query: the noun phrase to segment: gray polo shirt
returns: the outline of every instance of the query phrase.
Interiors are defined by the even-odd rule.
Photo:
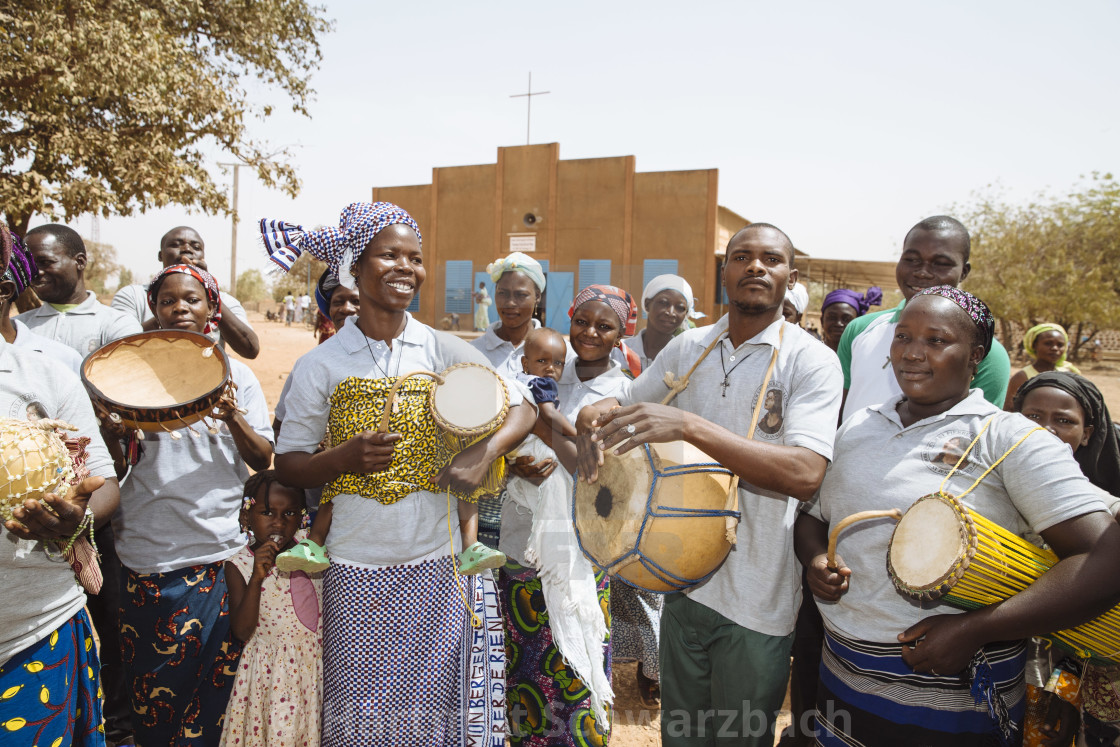
[[[12,322],[16,332],[16,338],[11,345],[17,348],[32,351],[43,354],[55,360],[64,364],[76,374],[79,374],[84,357],[71,347],[33,332],[23,322],[13,318]]]
[[[108,343],[128,335],[141,333],[142,329],[139,322],[116,310],[99,302],[92,291],[87,291],[87,298],[75,308],[65,312],[61,312],[48,303],[19,315],[17,319],[37,334],[59,342],[76,350],[83,358]]]
[[[693,373],[688,387],[672,404],[745,437],[756,400],[765,397],[754,439],[780,445],[804,447],[830,460],[842,393],[842,373],[836,356],[824,344],[797,326],[779,320],[735,349],[727,337],[727,315],[711,326],[688,330],[674,338],[633,383],[622,403],[659,402],[669,391],[663,379],[667,371],[682,377],[715,338],[724,338]],[[801,599],[800,571],[794,554],[792,530],[799,503],[798,499],[757,488],[741,476],[739,486],[741,519],[737,532],[737,542],[725,562],[709,580],[689,590],[689,596],[749,630],[781,637],[792,633]],[[782,326],[785,330],[773,374],[765,393],[760,388]],[[726,369],[729,386],[722,397]]]
[[[391,347],[380,341],[367,338],[356,325],[357,316],[349,318],[338,333],[300,358],[289,377],[292,383],[285,400],[286,409],[276,454],[292,452],[314,453],[326,433],[330,395],[343,380],[352,377],[380,379],[420,370],[439,372],[454,364],[470,362],[488,366],[486,358],[472,346],[456,336],[434,330],[406,313],[406,325]],[[419,563],[457,551],[460,541],[455,498],[450,499],[450,515],[447,495],[419,490],[392,504],[382,504],[374,498],[346,493],[333,498],[333,519],[327,543],[333,562],[366,567],[377,567]],[[513,379],[505,379],[512,407],[521,403],[529,392]],[[454,548],[449,545],[449,533],[453,536]]]
[[[146,285],[140,284],[132,284],[120,289],[115,295],[111,302],[112,308],[120,311],[136,319],[142,324],[155,317],[147,303],[147,294]],[[242,305],[236,298],[221,290],[220,295],[223,314],[231,313],[248,326],[249,322],[247,315]],[[225,348],[225,344],[221,339],[220,333],[216,328],[208,335],[211,339]]]
[[[983,390],[973,388],[967,398],[946,412],[903,427],[896,408],[902,395],[853,414],[838,431],[835,455],[810,513],[830,525],[861,510],[907,509],[920,497],[937,491],[957,460],[989,419],[991,424],[944,489],[959,496],[1016,442],[1036,425],[1018,413],[1006,413],[985,400]],[[1093,511],[1107,511],[1099,491],[1084,477],[1068,446],[1045,430],[1032,433],[963,499],[964,505],[1019,536],[1032,529],[1038,533],[1066,520]],[[817,603],[828,626],[858,640],[895,643],[897,635],[928,616],[963,612],[947,603],[913,601],[896,590],[886,568],[887,548],[896,522],[887,519],[865,521],[847,529],[839,537],[837,552],[852,572],[849,589],[837,603]]]
[[[41,543],[19,539],[0,525],[0,587],[3,591],[3,602],[0,606],[0,666],[17,653],[44,638],[79,611],[85,603],[85,594],[76,582],[73,571],[64,560],[53,561],[48,558]],[[103,442],[90,400],[78,377],[65,367],[37,352],[19,349],[0,339],[0,417],[26,419],[30,414],[60,419],[78,427],[77,435],[90,437],[88,465],[92,475],[116,479],[111,458]]]
[[[220,432],[212,434],[204,423],[194,424],[195,438],[183,428],[175,432],[181,437],[174,440],[169,433],[144,433],[144,453],[121,488],[121,507],[113,519],[117,553],[125,566],[139,573],[162,573],[229,558],[244,544],[238,521],[244,484],[250,475],[226,423],[208,419]],[[249,368],[239,361],[230,358],[231,376],[237,387],[236,395],[239,406],[247,410],[244,417],[251,428],[271,443],[274,439],[261,386]]]

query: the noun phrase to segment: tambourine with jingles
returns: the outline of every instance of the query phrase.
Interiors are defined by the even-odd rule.
[[[107,411],[113,419],[131,430],[162,432],[186,428],[209,416],[223,396],[234,391],[229,362],[224,352],[205,335],[183,330],[156,330],[124,337],[109,343],[89,355],[82,364],[81,377],[96,407]]]

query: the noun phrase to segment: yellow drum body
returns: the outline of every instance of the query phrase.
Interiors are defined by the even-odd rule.
[[[705,580],[723,563],[732,546],[726,536],[726,516],[739,517],[739,512],[726,509],[733,475],[700,450],[684,442],[643,445],[618,457],[607,451],[597,482],[590,484],[574,479],[573,518],[581,550],[595,565],[632,586],[649,591],[663,593],[682,590]]]
[[[74,476],[71,459],[63,440],[51,429],[45,429],[31,421],[12,419],[0,419],[0,520],[10,520],[12,510],[28,499],[38,500],[48,493],[58,493],[64,496],[69,490],[68,485]]]
[[[443,441],[450,458],[499,429],[504,422],[509,410],[509,393],[500,376],[490,368],[472,363],[464,363],[451,366],[440,374],[438,383],[430,389],[429,410],[433,420],[443,433]],[[499,494],[504,486],[506,475],[505,459],[498,459],[493,462],[482,483],[472,495],[472,503],[482,496]]]
[[[894,530],[888,549],[887,568],[893,583],[901,593],[921,601],[942,600],[960,608],[973,609],[1002,601],[1025,589],[1057,562],[1059,558],[1049,550],[1037,547],[966,507],[951,494],[936,493],[921,497],[906,512]],[[1080,626],[1054,633],[1050,636],[1083,658],[1109,664],[1120,664],[1120,607],[1115,607],[1103,615]]]

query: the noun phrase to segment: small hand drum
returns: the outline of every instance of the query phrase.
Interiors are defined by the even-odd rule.
[[[12,511],[27,499],[40,500],[45,494],[56,493],[63,497],[70,492],[69,485],[74,476],[72,460],[64,442],[55,432],[55,428],[74,430],[73,426],[54,420],[31,421],[15,419],[0,419],[0,522],[12,519]]]
[[[179,330],[156,330],[122,338],[109,343],[88,356],[81,367],[82,379],[94,403],[118,418],[128,429],[155,432],[169,431],[190,426],[208,416],[221,398],[232,386],[228,357],[209,338],[194,332]]]
[[[888,547],[887,570],[896,588],[905,595],[920,601],[943,600],[959,608],[972,609],[1000,602],[1025,589],[1058,561],[1056,554],[1032,544],[966,507],[954,496],[944,493],[922,496],[905,512],[894,531]],[[1050,636],[1075,652],[1080,657],[1112,665],[1120,663],[1120,607],[1115,607],[1101,616],[1074,628],[1056,632]]]
[[[573,517],[581,550],[599,568],[631,585],[647,591],[662,593],[679,591],[704,581],[721,566],[732,546],[727,537],[727,516],[739,517],[739,512],[726,509],[733,482],[731,473],[692,445],[680,441],[661,444],[645,444],[620,456],[606,451],[597,482],[589,484],[574,478]]]
[[[444,443],[452,456],[499,429],[504,422],[509,410],[509,395],[505,384],[497,373],[488,367],[472,363],[462,363],[451,366],[441,373],[436,385],[432,387],[429,400],[429,411],[436,424],[444,434]],[[506,479],[506,464],[504,459],[497,459],[492,464],[485,478],[473,495],[474,500],[483,495],[495,495],[501,492]]]

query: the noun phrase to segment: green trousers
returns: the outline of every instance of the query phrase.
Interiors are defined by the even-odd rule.
[[[782,705],[789,674],[793,634],[782,637],[771,636],[749,630],[681,593],[666,596],[661,622],[660,656],[662,705],[661,720],[662,743],[667,747],[731,747],[771,747],[774,743],[774,727],[777,714]]]

